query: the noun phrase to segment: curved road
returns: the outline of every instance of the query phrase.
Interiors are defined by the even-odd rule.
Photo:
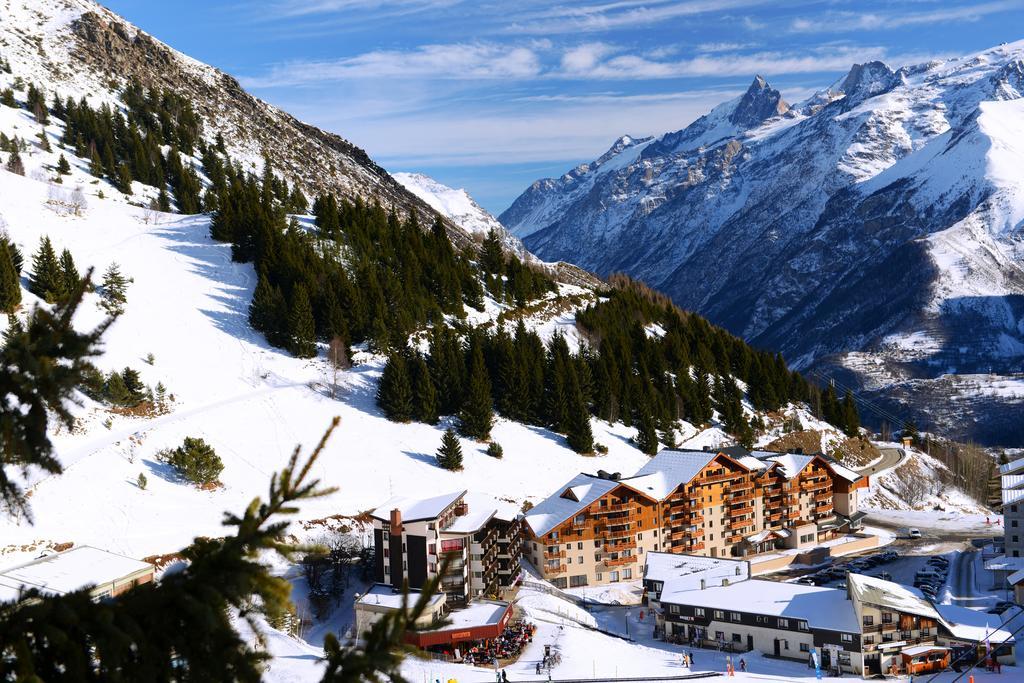
[[[906,451],[901,448],[880,448],[881,458],[873,464],[865,467],[853,470],[858,474],[862,476],[869,476],[876,475],[901,464],[906,459],[907,455]]]

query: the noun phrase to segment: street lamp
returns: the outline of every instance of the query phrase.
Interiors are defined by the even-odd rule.
[[[631,611],[629,607],[627,607],[625,612],[626,620],[626,637],[629,638],[629,622]]]

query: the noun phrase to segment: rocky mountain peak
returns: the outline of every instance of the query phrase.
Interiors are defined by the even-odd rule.
[[[780,92],[770,86],[762,76],[757,75],[729,117],[729,121],[735,125],[747,128],[753,127],[772,117],[784,114],[789,110],[789,105],[783,100]]]
[[[878,61],[873,61],[865,63],[853,65],[839,87],[848,102],[856,103],[868,98],[888,91],[894,87],[898,81],[897,75],[885,63]]]

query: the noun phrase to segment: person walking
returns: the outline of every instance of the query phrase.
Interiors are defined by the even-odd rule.
[[[741,658],[739,663],[741,672],[746,672],[746,668],[745,659]]]

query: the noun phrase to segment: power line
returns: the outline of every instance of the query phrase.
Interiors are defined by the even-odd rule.
[[[1008,635],[1004,640],[997,644],[994,649],[989,642],[989,646],[994,652],[999,646],[1003,645],[1014,638],[1014,636],[1024,630],[1024,622],[1022,625]],[[949,683],[955,683],[960,680],[981,663],[981,659],[973,663],[969,668]],[[1017,611],[1015,615],[1007,619],[998,625],[994,630],[998,630],[1011,622],[1019,616],[1024,616],[1024,612]],[[931,683],[945,671],[941,671],[936,673],[924,683]],[[954,663],[965,656],[966,652],[951,663]]]
[[[819,370],[812,370],[810,374],[814,377],[839,388],[844,392],[849,392],[856,402],[864,408],[896,426],[899,426],[901,429],[906,427],[907,421],[889,412],[876,403],[864,397],[856,390],[852,387],[848,386]]]

